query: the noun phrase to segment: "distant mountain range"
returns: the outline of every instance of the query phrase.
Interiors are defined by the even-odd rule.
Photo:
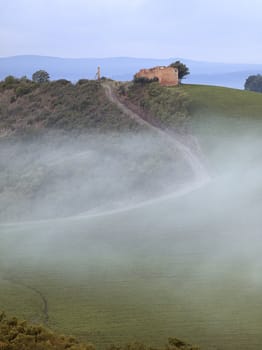
[[[13,75],[17,77],[26,76],[31,77],[36,70],[43,69],[48,71],[52,80],[63,78],[70,80],[74,82],[82,78],[94,79],[98,66],[101,66],[101,75],[116,80],[126,81],[131,80],[136,72],[142,68],[147,68],[159,65],[168,65],[176,60],[180,60],[188,66],[190,70],[190,74],[184,81],[185,83],[214,85],[230,87],[242,89],[246,79],[250,74],[262,74],[262,64],[232,64],[195,61],[181,58],[159,59],[149,59],[125,57],[101,58],[89,58],[73,59],[41,56],[26,55],[22,56],[16,56],[0,58],[0,79],[4,78],[8,75]]]

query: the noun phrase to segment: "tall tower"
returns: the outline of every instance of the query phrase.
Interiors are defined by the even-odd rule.
[[[96,76],[97,80],[100,80],[101,78],[101,70],[99,65],[97,68],[97,71]]]

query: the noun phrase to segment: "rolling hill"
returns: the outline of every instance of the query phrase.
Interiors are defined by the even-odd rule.
[[[124,343],[138,341],[147,344],[139,349],[155,346],[160,348],[168,336],[175,336],[200,345],[202,349],[257,349],[262,345],[261,324],[261,194],[260,166],[262,103],[262,94],[212,86],[184,85],[177,87],[162,87],[155,83],[145,85],[119,82],[81,80],[75,84],[62,80],[41,85],[23,79],[0,83],[0,120],[1,124],[0,175],[1,222],[0,227],[0,309],[32,322],[43,323],[58,333],[73,334],[83,342],[90,341],[99,349],[105,349],[110,343],[118,344],[113,349],[136,350]],[[109,84],[121,102],[164,130],[179,137],[196,152],[194,138],[202,145],[199,153],[211,174],[222,168],[225,176],[181,197],[157,197],[176,190],[182,183],[178,173],[184,164],[173,147],[126,115],[118,106],[108,99],[103,84]],[[143,200],[136,193],[158,196],[144,205],[127,207],[132,201]],[[119,210],[110,210],[113,203],[117,203]],[[22,212],[29,208],[29,220]],[[178,180],[178,187],[168,186]],[[16,322],[11,320],[15,333]],[[35,331],[35,327],[30,325],[30,331]],[[53,334],[52,339],[61,339]],[[185,182],[185,171],[181,178]]]

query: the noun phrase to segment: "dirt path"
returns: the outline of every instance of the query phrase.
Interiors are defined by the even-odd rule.
[[[34,287],[28,285],[20,281],[14,279],[8,278],[6,278],[4,279],[10,283],[15,284],[22,287],[27,289],[31,291],[35,294],[41,299],[42,305],[42,317],[43,323],[46,327],[48,325],[49,319],[49,314],[48,303],[47,299],[41,291]]]
[[[105,90],[106,95],[111,102],[112,102],[126,115],[137,122],[140,125],[145,126],[157,132],[157,133],[161,132],[162,134],[161,130],[155,127],[146,121],[144,120],[137,114],[131,110],[121,102],[117,96],[114,92],[112,85],[109,83],[103,83],[103,86]]]
[[[141,116],[128,108],[119,98],[115,92],[113,87],[111,83],[105,82],[103,85],[107,98],[112,102],[126,115],[137,122],[140,125],[145,126],[156,133],[163,138],[167,142],[173,146],[175,150],[179,150],[192,169],[195,178],[195,182],[204,184],[210,180],[209,176],[203,164],[190,148],[175,137],[164,130],[155,126],[149,122],[144,120]]]

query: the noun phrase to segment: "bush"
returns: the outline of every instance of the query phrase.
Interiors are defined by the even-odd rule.
[[[11,75],[10,75],[6,77],[3,82],[3,87],[7,89],[11,89],[15,87],[15,85],[19,83],[19,79],[18,79]]]
[[[64,79],[60,79],[55,81],[54,80],[53,84],[61,86],[60,85],[62,86],[69,85],[73,84],[71,82],[71,81]]]
[[[79,81],[75,84],[77,85],[81,85],[89,83],[89,80],[87,79],[82,79],[78,80]]]
[[[118,88],[118,93],[123,96],[126,95],[126,91],[127,93],[125,85],[121,84]]]
[[[11,95],[10,102],[10,103],[14,103],[16,101],[16,97],[14,94],[12,97]]]
[[[29,93],[32,92],[33,89],[31,85],[27,85],[23,84],[23,85],[18,86],[15,91],[16,95],[16,97],[20,97]]]
[[[20,321],[15,317],[7,319],[3,312],[0,316],[0,349],[7,350],[54,350],[70,349],[79,350],[93,350],[94,348],[91,344],[87,344],[79,343],[75,338],[56,334],[47,329],[40,325],[31,325],[24,321]]]

